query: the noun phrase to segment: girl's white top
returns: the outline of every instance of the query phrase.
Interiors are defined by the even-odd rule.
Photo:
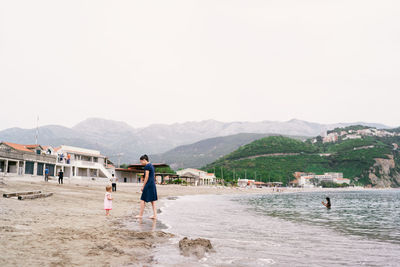
[[[111,210],[112,208],[112,200],[109,200],[108,197],[112,198],[111,197],[111,193],[107,192],[105,193],[104,204],[104,209],[108,209]]]

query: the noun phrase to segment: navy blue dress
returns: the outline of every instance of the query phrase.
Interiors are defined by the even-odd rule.
[[[150,163],[148,163],[144,168],[145,172],[147,170],[149,171],[149,175],[148,180],[145,186],[144,187],[141,197],[141,200],[148,202],[156,201],[158,200],[157,195],[157,193],[155,181],[155,173],[154,166]]]

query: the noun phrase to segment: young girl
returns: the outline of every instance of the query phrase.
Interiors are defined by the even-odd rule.
[[[148,155],[144,155],[140,157],[140,161],[141,163],[144,167],[145,175],[143,185],[141,189],[142,193],[141,197],[140,210],[139,214],[136,218],[142,218],[145,206],[145,203],[151,202],[153,211],[153,216],[149,217],[152,219],[156,219],[157,217],[156,202],[158,198],[157,193],[155,181],[155,171],[153,166],[149,161]]]
[[[110,211],[112,208],[112,203],[113,197],[112,199],[111,193],[112,187],[109,185],[106,186],[106,191],[104,201],[104,208],[106,211],[106,216],[108,216],[110,215]]]

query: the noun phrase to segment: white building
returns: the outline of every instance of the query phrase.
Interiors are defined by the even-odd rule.
[[[238,186],[241,187],[254,187],[255,185],[255,180],[245,179],[238,179],[237,182]]]
[[[350,134],[346,136],[342,139],[344,140],[353,139],[359,139],[363,138],[359,135],[354,134]]]
[[[63,145],[55,149],[55,153],[57,153],[56,174],[62,169],[64,172],[64,177],[85,178],[111,178],[114,172],[112,166],[107,165],[107,159],[105,155],[101,155],[100,151],[76,147]]]
[[[196,185],[208,185],[215,184],[216,180],[215,174],[211,173],[208,173],[204,171],[192,168],[188,168],[181,170],[177,171],[177,174],[180,176],[184,176],[193,177],[196,179],[195,184]]]
[[[324,173],[323,175],[307,174],[301,174],[300,178],[298,178],[298,184],[300,187],[311,188],[309,187],[314,187],[315,182],[318,181],[318,183],[323,182],[331,182],[339,184],[344,184],[342,183],[350,184],[350,179],[344,178],[343,177],[343,173],[340,173],[333,172],[329,173]]]
[[[313,182],[312,184],[312,180],[314,177],[312,176],[301,176],[298,180],[298,186],[305,188],[313,188],[314,186]]]
[[[333,178],[331,179],[343,178],[343,173],[331,172],[327,173],[325,173],[325,175],[329,175]]]
[[[135,169],[131,169],[117,168],[115,171],[116,178],[118,179],[118,182],[123,183],[140,183],[144,181],[142,181],[143,175],[143,171],[141,170]]]
[[[350,183],[350,179],[344,178],[335,178],[333,181],[338,184],[342,184],[345,183],[349,185]]]

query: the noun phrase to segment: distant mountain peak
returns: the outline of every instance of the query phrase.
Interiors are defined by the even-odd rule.
[[[72,127],[72,129],[79,131],[86,131],[90,132],[97,131],[124,131],[122,132],[130,131],[134,131],[134,128],[129,125],[125,122],[99,118],[95,117],[91,117],[93,118],[88,118],[79,123]]]

